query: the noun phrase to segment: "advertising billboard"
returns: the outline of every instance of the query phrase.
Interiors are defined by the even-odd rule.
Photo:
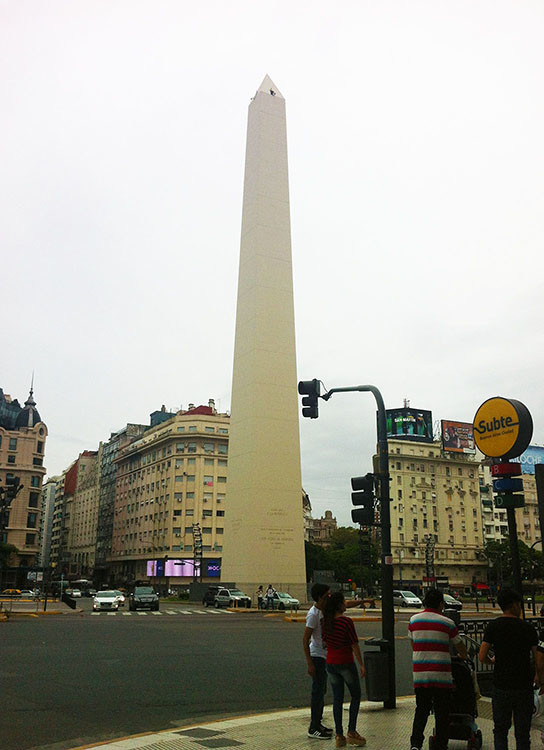
[[[193,559],[167,559],[166,564],[163,559],[157,560],[147,560],[147,577],[194,577],[194,563]],[[199,572],[199,565],[197,561],[196,565],[197,573]]]
[[[475,454],[476,450],[475,447],[473,427],[472,423],[468,423],[446,420],[441,420],[441,434],[443,449],[444,451],[468,454]]]
[[[433,438],[432,415],[431,411],[416,409],[409,407],[394,409],[386,409],[387,437],[422,442],[432,442]]]
[[[544,447],[530,445],[520,457],[512,459],[513,462],[521,463],[522,474],[535,474],[535,464],[544,464]]]

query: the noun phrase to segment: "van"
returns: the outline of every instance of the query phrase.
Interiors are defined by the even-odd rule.
[[[410,591],[402,590],[393,590],[393,598],[394,604],[403,607],[413,607],[418,608],[422,607],[422,603],[421,599]]]

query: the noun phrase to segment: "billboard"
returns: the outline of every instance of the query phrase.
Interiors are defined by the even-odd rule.
[[[387,437],[422,442],[432,442],[433,438],[432,417],[432,411],[416,409],[409,407],[394,409],[386,409]]]
[[[441,420],[441,434],[443,451],[467,454],[475,454],[476,450],[474,441],[473,424],[447,420]]]
[[[521,463],[522,474],[535,474],[535,464],[544,464],[544,447],[530,445],[520,457],[512,459],[512,462],[516,462]]]
[[[191,558],[187,559],[168,559],[165,563],[164,559],[152,560],[147,560],[147,569],[146,573],[148,577],[188,577],[192,578],[195,574],[194,567],[194,560]],[[203,561],[204,572],[202,573],[206,577],[219,577],[221,569],[221,561],[217,559],[208,559]],[[196,567],[196,574],[199,575],[199,564],[197,560]]]

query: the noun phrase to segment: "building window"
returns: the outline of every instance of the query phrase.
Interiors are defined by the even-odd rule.
[[[11,464],[15,464],[16,460],[16,456],[14,455],[8,455],[8,463]]]
[[[192,475],[188,475],[186,476],[187,482],[194,482],[195,480],[195,476],[194,474]]]
[[[196,453],[196,443],[193,442],[188,444],[188,452],[191,453]]]
[[[183,475],[176,475],[175,478],[175,482],[183,482]]]
[[[218,483],[226,483],[227,479],[225,476],[218,476],[217,479]]]
[[[192,499],[194,499],[194,492],[187,492],[186,494],[186,498],[187,500]]]
[[[177,428],[177,432],[180,433],[186,432],[185,431],[185,427],[183,426],[178,426]]]
[[[185,527],[185,534],[192,534],[192,526],[190,527]]]
[[[183,467],[184,461],[184,459],[182,458],[177,458],[175,462],[175,468],[179,468]]]
[[[33,460],[33,465],[36,466],[42,466],[43,460],[42,458],[34,457]]]
[[[196,426],[189,426],[189,432],[193,433],[196,432]]]
[[[31,479],[31,486],[34,487],[39,487],[40,485],[40,477],[38,476],[32,476]]]
[[[202,527],[202,533],[205,534],[211,534],[212,532],[212,527]]]
[[[27,528],[36,528],[37,514],[32,512],[27,514]]]
[[[221,434],[228,434],[228,429],[224,428],[218,428],[218,433]]]
[[[228,451],[228,446],[225,444],[219,444],[217,450],[219,454],[226,455]]]
[[[205,426],[205,432],[210,433],[214,433],[215,431],[214,427]]]
[[[204,460],[204,464],[208,466],[213,466],[214,464],[214,459],[207,458]]]
[[[38,508],[39,494],[35,492],[30,492],[29,499],[29,507]]]
[[[185,447],[185,443],[178,443],[180,442],[176,443],[176,452],[184,452]]]
[[[186,512],[186,516],[194,516],[194,509],[187,509]]]
[[[32,533],[27,533],[25,539],[25,544],[28,545],[34,545],[35,541],[35,537],[36,535]]]
[[[209,517],[213,516],[213,511],[211,510],[203,510],[203,517]]]
[[[213,486],[213,476],[209,475],[205,475],[203,479],[203,482],[205,486]]]
[[[205,442],[203,446],[204,448],[204,452],[207,453],[213,453],[215,450],[215,443]]]
[[[402,491],[400,488],[398,491],[398,499],[402,499]]]
[[[16,451],[17,449],[17,438],[10,438],[9,441],[9,450],[12,451]]]
[[[218,510],[217,512],[216,510],[216,516],[219,517],[224,517],[225,513],[226,512],[222,510]]]
[[[446,476],[450,476],[450,467],[446,466]]]

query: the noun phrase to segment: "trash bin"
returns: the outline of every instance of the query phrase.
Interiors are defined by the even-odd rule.
[[[370,701],[375,701],[379,702],[388,700],[389,696],[389,642],[383,639],[371,638],[366,641],[364,645],[379,647],[380,651],[364,651],[365,683],[367,698]]]

